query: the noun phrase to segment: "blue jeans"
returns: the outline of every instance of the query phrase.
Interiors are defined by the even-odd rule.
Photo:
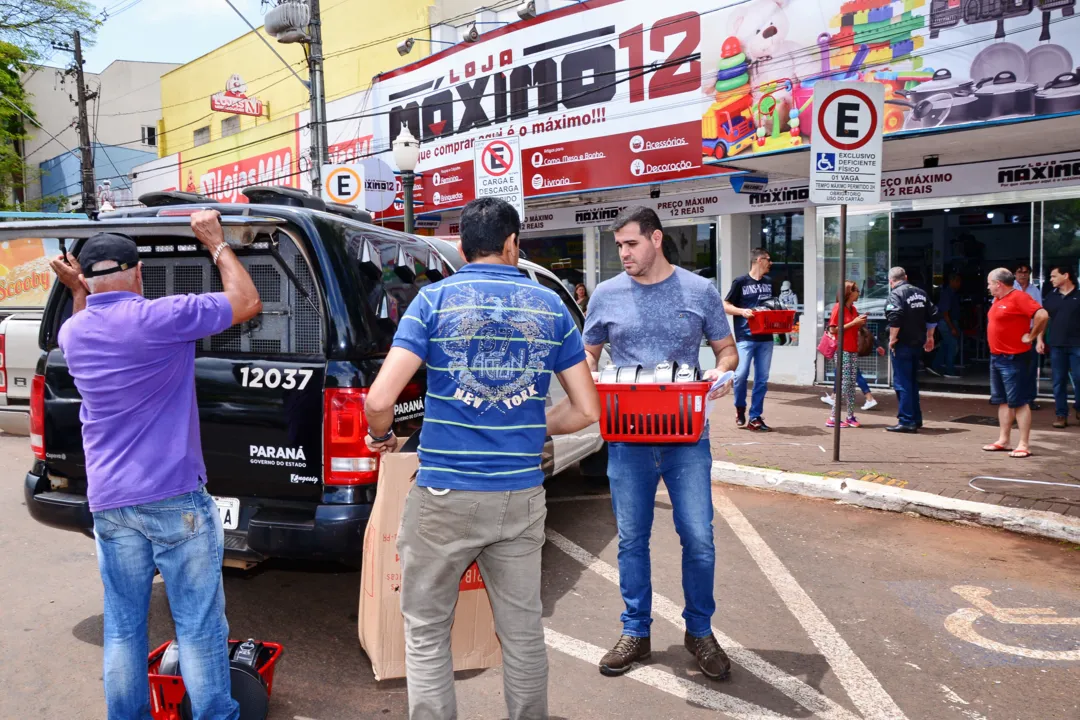
[[[943,374],[952,375],[956,375],[955,358],[959,339],[952,335],[947,324],[943,322],[938,325],[939,335],[941,339],[940,346],[932,364],[932,368]]]
[[[1038,374],[1041,357],[1037,352],[1034,347],[1027,352],[1028,360],[1028,378],[1030,399],[1030,403],[1034,410],[1035,401],[1038,395]]]
[[[858,387],[864,395],[872,394],[868,383],[860,370],[857,371],[856,380]]]
[[[762,416],[774,345],[772,342],[739,341],[737,345],[739,356],[739,363],[734,380],[734,404],[737,409],[746,408],[746,399],[748,379],[752,362],[754,369],[754,383],[748,420],[753,420]]]
[[[1068,386],[1071,376],[1074,398],[1074,409],[1080,412],[1080,347],[1050,347],[1053,390],[1057,417],[1066,417],[1068,413]]]
[[[240,709],[231,696],[227,622],[221,572],[224,538],[219,515],[212,498],[204,489],[155,502],[93,513],[94,527],[100,573],[104,587],[104,683],[108,720],[149,720],[151,716],[147,675],[148,639],[147,620],[155,567],[163,577],[180,649],[180,668],[192,705],[194,720],[238,720]]]
[[[714,586],[715,558],[711,488],[712,458],[707,426],[700,441],[690,444],[645,444],[613,443],[609,445],[608,472],[619,538],[618,557],[621,592],[626,608],[622,614],[623,634],[644,638],[650,635],[652,600],[650,545],[656,494],[659,481],[662,476],[673,507],[674,525],[682,544],[682,581],[685,603],[684,616],[687,631],[694,637],[705,637],[711,633],[711,618],[715,611]]]
[[[991,354],[990,363],[990,379],[991,383],[990,404],[995,405],[1007,404],[1011,408],[1019,408],[1032,402],[1034,398],[1034,386],[1031,380],[1031,369],[1032,361],[1030,352],[1012,355]]]
[[[893,351],[893,377],[898,403],[898,421],[900,425],[911,426],[921,425],[923,421],[919,393],[918,374],[919,364],[923,348],[897,344]]]

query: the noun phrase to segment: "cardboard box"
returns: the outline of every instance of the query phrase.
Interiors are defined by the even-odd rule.
[[[387,453],[381,459],[376,498],[365,533],[358,627],[360,643],[370,659],[376,680],[405,677],[404,625],[400,605],[402,574],[396,544],[406,498],[414,483],[419,460],[415,453]],[[493,615],[487,592],[477,565],[473,563],[461,578],[451,640],[455,671],[493,667],[501,663],[501,647],[496,634]]]

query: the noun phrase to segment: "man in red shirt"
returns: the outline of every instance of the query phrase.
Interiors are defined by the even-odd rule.
[[[990,350],[991,403],[999,406],[999,438],[995,443],[982,447],[986,451],[1009,451],[1010,457],[1025,458],[1031,455],[1029,444],[1032,415],[1029,405],[1034,399],[1036,389],[1030,379],[1030,350],[1034,342],[1042,335],[1049,318],[1048,312],[1028,294],[1015,288],[1015,275],[1007,269],[999,267],[988,275],[988,289],[994,300],[988,314],[987,338]],[[1015,450],[1007,448],[1014,419],[1020,428],[1020,441]]]

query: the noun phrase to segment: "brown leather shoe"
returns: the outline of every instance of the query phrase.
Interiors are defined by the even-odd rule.
[[[695,656],[699,667],[704,674],[711,679],[718,680],[726,679],[730,674],[731,666],[729,658],[711,633],[707,636],[700,638],[695,638],[687,632],[684,638],[684,644],[687,650]]]
[[[1061,429],[1067,427],[1067,416],[1058,416],[1053,423],[1052,427]]]
[[[603,657],[599,665],[600,673],[606,676],[618,676],[628,671],[634,662],[648,659],[651,655],[651,642],[649,637],[636,637],[623,634],[612,650]]]

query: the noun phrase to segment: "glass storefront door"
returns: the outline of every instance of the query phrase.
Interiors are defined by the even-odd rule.
[[[847,252],[846,261],[847,279],[857,283],[861,296],[855,307],[868,316],[868,327],[881,347],[888,347],[888,332],[885,321],[885,305],[889,293],[888,272],[890,265],[890,213],[851,214],[850,209],[847,221]],[[819,231],[824,243],[824,256],[821,264],[824,312],[817,336],[819,341],[836,304],[841,282],[839,271],[840,217],[820,217]],[[889,381],[889,355],[882,356],[875,352],[859,359],[859,369],[870,385],[887,385]],[[833,361],[825,361],[825,380],[834,378],[835,366]]]
[[[925,371],[919,378],[924,389],[989,394],[989,349],[986,338],[986,319],[991,300],[986,287],[986,277],[994,268],[1005,267],[1014,271],[1022,265],[1032,265],[1032,237],[1039,220],[1031,202],[1020,203],[967,206],[893,213],[892,250],[893,264],[906,268],[910,283],[926,291],[934,302],[949,309],[949,317],[956,334],[944,320],[939,323],[933,352],[924,356]],[[944,355],[952,352],[952,364]]]
[[[554,236],[548,235],[539,236],[526,234],[521,237],[520,248],[526,258],[550,270],[558,277],[573,295],[575,285],[584,282],[584,242],[582,233],[581,231]]]
[[[664,223],[664,254],[672,263],[697,274],[717,282],[717,227],[715,223],[688,224],[668,224]],[[599,233],[600,281],[608,280],[624,271],[614,240],[614,234],[606,229]]]
[[[1041,285],[1044,296],[1052,291],[1049,279],[1050,272],[1053,267],[1060,266],[1071,268],[1075,274],[1080,268],[1080,198],[1036,202],[1039,207],[1042,221],[1036,241],[1035,254],[1032,264],[1034,275],[1042,281]],[[1040,394],[1052,395],[1052,379],[1049,358],[1042,358],[1040,381]]]
[[[795,332],[776,336],[779,345],[796,345],[799,341],[802,320],[805,316],[805,305],[807,301],[804,291],[804,213],[799,210],[779,213],[754,215],[750,217],[750,248],[764,248],[769,253],[772,264],[770,275],[773,285],[773,296],[779,298],[785,308],[797,310]],[[812,338],[813,322],[807,328]]]

